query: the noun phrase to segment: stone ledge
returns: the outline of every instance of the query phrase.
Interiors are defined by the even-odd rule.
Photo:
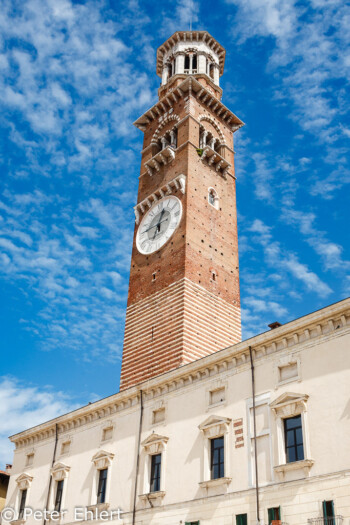
[[[232,478],[230,477],[221,477],[223,478],[219,478],[201,482],[200,481],[199,486],[202,488],[208,488],[215,487],[224,485],[228,485],[232,480]]]
[[[286,472],[298,470],[304,470],[306,476],[314,463],[314,460],[310,459],[305,459],[303,460],[297,461],[280,465],[274,467],[274,471],[279,474],[283,476]]]

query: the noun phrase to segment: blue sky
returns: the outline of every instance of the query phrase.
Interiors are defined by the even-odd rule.
[[[0,463],[11,462],[11,451],[5,436],[118,390],[131,247],[142,135],[131,123],[156,102],[159,79],[155,73],[156,48],[176,30],[188,30],[191,15],[194,29],[207,29],[227,50],[225,73],[220,82],[224,90],[223,102],[247,124],[235,137],[243,332],[245,338],[266,330],[267,324],[276,320],[286,322],[349,296],[348,224],[349,140],[350,7],[342,0],[226,0],[194,2],[112,1],[31,0],[3,1],[0,16],[0,128],[1,132],[0,167],[0,319],[1,323],[0,440]]]

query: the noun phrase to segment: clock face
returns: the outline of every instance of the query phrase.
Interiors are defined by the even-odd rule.
[[[180,222],[182,214],[182,206],[181,201],[176,197],[170,196],[164,198],[156,203],[146,214],[142,220],[137,233],[136,239],[136,243],[138,251],[143,254],[150,254],[160,249],[165,244],[175,231]]]

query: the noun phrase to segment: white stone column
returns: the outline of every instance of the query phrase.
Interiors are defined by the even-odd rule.
[[[198,54],[197,61],[198,59],[198,73],[202,73],[207,74],[207,70],[206,57],[204,54]]]
[[[165,85],[167,83],[168,77],[168,68],[165,64],[163,67],[162,74],[162,85]]]
[[[184,54],[178,54],[176,58],[176,73],[179,74],[183,74],[184,72],[184,66],[185,58]]]
[[[218,85],[219,85],[219,79],[220,75],[219,74],[219,66],[215,64],[214,71],[214,83]]]

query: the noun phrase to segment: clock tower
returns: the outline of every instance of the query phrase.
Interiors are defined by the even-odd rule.
[[[221,101],[222,91],[218,81],[224,70],[225,50],[207,31],[175,32],[157,51],[157,73],[161,78],[161,85],[158,91],[159,101],[134,123],[144,134],[137,203],[135,207],[135,229],[132,254],[121,377],[121,390],[237,343],[241,338],[237,228],[233,135],[243,124]]]

